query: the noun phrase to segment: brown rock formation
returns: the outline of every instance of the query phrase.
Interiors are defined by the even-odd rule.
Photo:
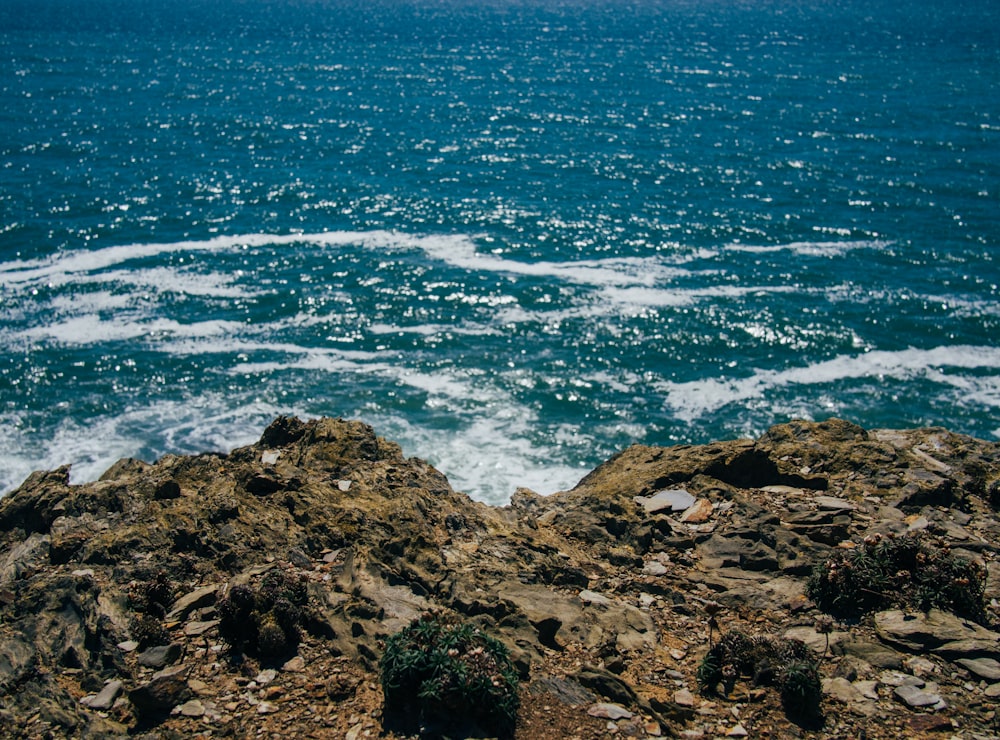
[[[826,725],[815,736],[915,737],[944,730],[961,737],[997,735],[997,686],[1000,525],[990,499],[1000,474],[1000,446],[936,429],[901,431],[867,430],[839,420],[779,425],[759,439],[667,448],[633,446],[591,472],[572,491],[544,497],[520,489],[506,508],[491,508],[453,491],[443,475],[358,422],[279,418],[256,444],[225,455],[168,456],[152,464],[123,459],[92,484],[69,485],[67,469],[34,474],[0,504],[0,734],[13,737],[254,735],[276,731],[287,737],[359,737],[380,732],[381,694],[376,670],[385,639],[426,610],[444,610],[472,620],[507,642],[523,677],[518,737],[602,737],[611,732],[636,737],[675,733],[710,737],[739,725],[753,736],[784,736],[792,728],[773,692],[740,682],[728,698],[699,697],[696,670],[708,647],[709,626],[800,638],[822,655]],[[805,579],[836,548],[856,546],[868,535],[918,532],[983,566],[990,623],[976,626],[937,611],[909,620],[898,608],[816,633],[818,612],[805,595]],[[236,585],[256,586],[275,568],[307,583],[308,597],[299,642],[289,654],[233,654],[220,638],[219,606]],[[949,626],[948,650],[921,639],[917,624]]]

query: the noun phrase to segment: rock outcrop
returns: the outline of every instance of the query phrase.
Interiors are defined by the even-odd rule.
[[[997,737],[1000,687],[1000,528],[996,513],[1000,446],[940,430],[870,431],[840,420],[780,424],[760,438],[694,446],[628,448],[590,473],[573,490],[545,497],[520,489],[506,508],[490,508],[454,491],[442,474],[359,422],[325,419],[306,422],[282,417],[265,430],[259,442],[226,455],[167,456],[153,464],[123,459],[92,484],[71,485],[67,468],[34,474],[0,502],[0,732],[9,737],[219,736],[364,737],[382,732],[378,664],[386,639],[424,612],[438,610],[472,621],[506,642],[523,679],[517,737],[717,736],[781,737],[794,731],[773,691],[741,681],[725,696],[700,696],[696,672],[716,628],[800,639],[816,652],[823,681],[825,718],[823,728],[793,727],[796,733],[874,738],[934,736]],[[806,580],[836,549],[856,547],[868,537],[916,534],[982,566],[987,618],[979,625],[934,608],[926,613],[887,608],[854,621],[820,629],[818,610],[806,595]],[[284,617],[278,606],[258,623],[262,648],[237,653],[219,631],[236,594],[266,588],[270,572],[306,588],[308,606],[296,612],[295,641],[264,643],[263,631]]]

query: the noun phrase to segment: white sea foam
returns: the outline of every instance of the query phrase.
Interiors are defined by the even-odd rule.
[[[748,295],[799,292],[799,288],[795,286],[746,286],[722,285],[703,288],[678,289],[629,287],[625,288],[606,288],[601,291],[602,296],[613,304],[641,307],[673,307],[690,305],[702,300],[717,298],[734,298]]]
[[[319,247],[340,247],[354,245],[383,250],[415,249],[450,266],[477,272],[494,272],[531,277],[548,277],[574,283],[601,286],[628,285],[652,285],[659,281],[688,274],[687,270],[666,265],[661,258],[613,258],[572,262],[524,262],[478,251],[474,239],[464,235],[434,235],[424,236],[377,230],[365,232],[336,231],[307,234],[252,234],[216,237],[208,240],[167,243],[141,243],[88,250],[72,250],[38,260],[19,260],[0,263],[0,286],[45,282],[60,284],[127,263],[173,253],[222,252],[253,248],[280,247],[295,244],[309,244]],[[171,273],[167,284],[183,292],[187,285],[184,278]],[[137,271],[138,277],[115,273],[122,280],[142,280],[142,271]],[[215,288],[224,289],[231,282],[223,279]],[[156,281],[157,272],[148,279]]]
[[[508,409],[506,414],[477,418],[454,429],[442,430],[414,426],[397,415],[371,420],[379,433],[401,442],[405,453],[424,458],[447,476],[452,487],[486,503],[500,505],[508,503],[510,496],[519,487],[529,488],[537,493],[548,494],[571,488],[586,474],[586,469],[553,459],[553,451],[549,445],[539,446],[529,440],[528,435],[532,428],[537,428],[537,421],[531,413],[523,409]]]
[[[828,257],[838,257],[853,251],[866,249],[881,250],[889,246],[891,242],[880,240],[845,240],[843,241],[793,242],[786,244],[772,245],[730,244],[725,247],[726,251],[754,253],[761,254],[788,251],[805,256]]]
[[[199,272],[190,268],[156,267],[130,270],[117,270],[82,276],[74,276],[74,282],[82,284],[87,283],[112,283],[147,289],[152,293],[174,293],[180,295],[236,299],[259,295],[262,291],[243,285],[238,285],[233,275],[216,272]]]
[[[394,354],[341,351],[337,349],[311,348],[288,344],[270,344],[262,342],[227,341],[221,344],[212,343],[210,351],[236,353],[264,352],[269,355],[277,354],[286,355],[279,360],[256,362],[238,362],[227,371],[233,375],[253,375],[292,371],[315,371],[336,374],[355,374],[361,376],[378,376],[427,393],[433,399],[448,399],[450,408],[456,411],[471,404],[478,407],[488,403],[509,403],[510,399],[498,390],[480,382],[477,378],[444,369],[428,372],[409,367]],[[196,346],[188,345],[187,349],[193,353],[200,353]]]
[[[759,370],[747,377],[730,379],[709,378],[679,383],[664,381],[655,386],[665,397],[664,403],[679,420],[691,421],[731,404],[762,398],[770,389],[792,385],[820,385],[847,379],[870,377],[887,377],[904,380],[918,377],[953,386],[966,382],[959,376],[938,372],[941,367],[961,369],[1000,369],[1000,347],[964,346],[944,346],[931,349],[911,349],[899,351],[874,351],[858,355],[843,355],[812,365],[781,370]],[[993,405],[997,399],[981,393],[980,400]]]
[[[77,484],[95,480],[121,457],[136,457],[150,462],[166,453],[189,454],[215,450],[224,452],[256,441],[268,423],[281,413],[309,417],[302,409],[280,407],[248,398],[242,400],[229,396],[208,395],[180,401],[158,401],[144,407],[135,407],[117,415],[91,419],[85,424],[65,420],[50,434],[33,436],[26,433],[5,436],[0,445],[0,495],[17,487],[33,471],[71,464],[71,482]],[[421,456],[447,475],[453,487],[490,504],[505,504],[519,485],[544,494],[572,487],[586,471],[553,459],[552,449],[529,442],[528,434],[539,425],[532,411],[510,404],[491,414],[464,421],[448,412],[449,428],[416,427],[398,415],[377,411],[373,413],[346,412],[347,416],[360,417],[375,427],[377,433],[401,443],[405,454]],[[25,427],[12,417],[0,419],[9,428]]]
[[[50,339],[64,345],[81,346],[99,343],[165,335],[180,338],[222,337],[232,333],[243,326],[236,322],[214,320],[184,324],[171,319],[135,320],[120,318],[107,320],[96,314],[87,314],[69,318],[63,321],[32,328],[13,334],[14,338],[31,340]]]
[[[146,406],[131,408],[119,414],[89,419],[85,424],[70,420],[61,421],[50,433],[32,434],[28,420],[7,415],[0,418],[5,427],[19,429],[19,434],[5,436],[0,442],[0,494],[18,487],[33,470],[49,470],[67,464],[71,465],[70,482],[77,484],[95,480],[120,458],[135,457],[149,461],[168,453],[191,454],[209,451],[226,451],[255,441],[269,422],[282,413],[294,413],[253,399],[236,404],[231,396],[208,395],[181,401],[158,401]]]
[[[495,329],[483,325],[469,324],[454,325],[450,324],[422,324],[410,326],[393,325],[377,322],[367,326],[367,332],[377,335],[412,334],[423,336],[433,336],[445,334],[476,336],[483,336],[498,333]]]

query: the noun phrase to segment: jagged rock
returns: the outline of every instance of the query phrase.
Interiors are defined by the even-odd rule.
[[[635,705],[640,702],[635,690],[626,682],[619,677],[605,670],[590,665],[577,672],[573,677],[577,681],[583,686],[593,691],[599,695],[616,703],[624,705]]]
[[[102,689],[99,693],[92,697],[86,697],[81,703],[93,710],[106,710],[111,708],[114,702],[123,689],[123,683],[119,680],[110,680]]]
[[[148,718],[168,711],[187,700],[191,693],[186,681],[187,675],[190,669],[186,664],[167,668],[153,675],[151,679],[147,682],[129,692],[129,699],[141,717]]]
[[[703,498],[699,498],[683,512],[680,518],[680,522],[688,524],[698,524],[706,522],[711,518],[714,511],[714,505],[709,499]]]
[[[148,649],[138,654],[137,661],[140,665],[151,668],[162,668],[174,662],[180,658],[182,654],[182,645],[178,643],[172,643],[168,645],[156,646]]]
[[[584,477],[573,490],[542,497],[521,489],[506,508],[490,508],[452,490],[442,474],[358,422],[282,418],[266,429],[259,442],[223,455],[167,456],[153,464],[121,460],[94,484],[70,485],[67,469],[34,474],[0,503],[0,735],[37,714],[39,736],[127,736],[163,723],[163,736],[187,736],[210,730],[234,736],[325,733],[332,737],[377,733],[378,664],[386,637],[425,611],[438,610],[494,633],[507,644],[535,709],[611,702],[654,719],[657,733],[700,733],[706,717],[725,717],[730,707],[687,698],[714,619],[723,627],[804,637],[821,653],[827,638],[812,628],[818,612],[805,597],[805,578],[838,547],[849,547],[872,533],[904,532],[915,524],[987,568],[986,598],[1000,598],[1000,527],[988,485],[1000,477],[1000,447],[939,430],[869,431],[840,420],[779,424],[760,438],[693,446],[628,448]],[[960,702],[982,701],[983,691],[964,688],[970,674],[991,681],[997,659],[995,629],[932,613],[909,618],[876,615],[877,644],[868,623],[839,625],[830,640],[835,659],[820,662],[827,689],[848,701],[832,732],[890,737],[863,719],[873,708],[890,716],[886,728],[905,728],[910,705],[879,700],[874,677],[879,668],[919,670],[914,654],[936,654],[923,676],[885,674],[882,687],[911,687],[946,699],[971,732],[990,732],[984,718]],[[298,655],[241,656],[217,636],[222,596],[238,586],[256,585],[275,568],[304,580],[309,601],[301,616]],[[125,648],[138,612],[127,585],[149,583],[157,570],[168,574],[164,628],[183,648],[184,664],[144,680],[147,670]],[[780,736],[770,703],[754,703],[755,728]],[[135,718],[121,698],[93,702],[116,681],[128,688]],[[568,722],[605,726],[579,709],[567,710]],[[661,509],[654,501],[664,490],[686,492]],[[283,672],[266,684],[251,679],[284,663]],[[619,723],[619,734],[642,733],[639,721]],[[958,661],[955,671],[940,670],[942,657]],[[555,678],[580,665],[592,665],[571,678]],[[767,688],[745,686],[755,702]],[[105,722],[102,712],[127,724]],[[941,688],[923,685],[932,676]]]
[[[51,536],[33,533],[25,540],[15,545],[7,554],[0,569],[0,587],[8,585],[48,563],[50,548]]]

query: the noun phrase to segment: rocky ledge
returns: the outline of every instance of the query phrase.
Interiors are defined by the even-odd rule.
[[[445,476],[359,422],[328,419],[276,419],[257,443],[226,455],[168,456],[152,464],[122,459],[94,483],[70,485],[67,468],[34,474],[0,502],[0,730],[4,737],[400,737],[384,727],[379,663],[388,638],[428,611],[468,620],[504,642],[520,675],[516,738],[595,737],[997,737],[1000,688],[1000,525],[997,520],[1000,445],[937,430],[866,430],[841,420],[777,425],[759,439],[674,447],[632,446],[587,475],[573,490],[544,497],[522,488],[505,508],[490,508],[452,490]],[[810,598],[809,579],[817,567],[883,538],[911,538],[970,564],[981,575],[977,621],[937,606],[924,610],[886,601],[865,613],[831,622]],[[801,640],[812,652],[822,684],[821,716],[793,723],[766,682],[735,674],[717,686],[706,686],[699,667],[722,633]],[[239,586],[246,591],[273,572],[302,586],[301,631],[270,653],[237,650],[219,630]]]

